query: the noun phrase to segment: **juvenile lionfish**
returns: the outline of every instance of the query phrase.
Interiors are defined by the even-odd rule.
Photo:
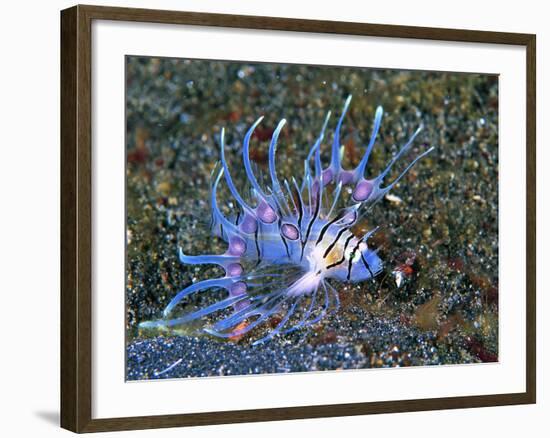
[[[225,311],[214,323],[202,330],[211,335],[222,338],[240,337],[261,325],[269,322],[267,334],[253,343],[258,344],[273,338],[318,323],[330,311],[339,309],[339,294],[329,280],[357,283],[373,278],[382,271],[382,262],[375,249],[370,249],[367,240],[375,232],[376,228],[359,237],[352,233],[351,228],[366,211],[392,189],[416,162],[430,152],[433,147],[419,155],[389,184],[382,186],[383,180],[402,155],[410,148],[422,127],[418,129],[378,176],[371,179],[365,178],[365,170],[378,133],[383,113],[381,106],[376,109],[371,136],[365,153],[355,170],[344,170],[341,164],[343,149],[340,142],[340,133],[343,121],[351,101],[349,96],[336,126],[329,165],[324,169],[321,162],[321,147],[330,116],[330,111],[326,117],[321,132],[304,161],[304,177],[299,183],[295,178],[280,181],[277,174],[275,156],[278,138],[286,122],[283,118],[274,131],[269,145],[268,160],[270,187],[263,188],[253,172],[249,152],[251,136],[264,117],[259,118],[246,133],[242,150],[244,169],[252,190],[252,203],[247,202],[236,187],[225,157],[224,128],[220,134],[221,163],[214,175],[211,189],[212,233],[227,242],[228,248],[223,255],[187,255],[179,248],[179,259],[184,265],[217,264],[225,269],[224,277],[196,282],[177,293],[164,310],[163,319],[141,323],[140,327],[169,327],[191,322],[221,311]],[[212,288],[221,288],[227,291],[227,297],[203,308],[169,319],[175,308],[186,296]],[[223,176],[239,210],[235,217],[227,217],[220,211],[216,193]],[[339,206],[342,190],[349,193],[346,207]]]

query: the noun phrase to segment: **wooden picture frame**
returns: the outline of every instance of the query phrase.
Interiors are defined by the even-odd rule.
[[[61,16],[61,426],[75,432],[90,432],[250,422],[432,410],[536,403],[536,287],[535,283],[536,175],[535,139],[536,135],[536,79],[535,75],[536,35],[511,33],[293,19],[281,18],[87,6],[80,5],[62,11]],[[91,154],[92,112],[91,70],[92,66],[92,24],[93,20],[106,20],[221,27],[415,39],[524,46],[526,50],[526,118],[527,170],[526,301],[526,392],[520,393],[342,404],[170,415],[92,419],[92,256],[92,158]]]

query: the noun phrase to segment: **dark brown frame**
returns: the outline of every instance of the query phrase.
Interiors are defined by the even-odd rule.
[[[75,432],[89,432],[152,428],[342,416],[536,403],[536,249],[535,245],[536,221],[536,155],[535,148],[536,126],[536,36],[531,34],[509,33],[296,19],[103,7],[80,5],[61,11],[61,426]],[[92,245],[91,198],[92,193],[91,116],[91,20],[111,20],[229,27],[385,37],[517,45],[526,47],[527,157],[527,267],[526,299],[527,307],[526,334],[526,392],[503,394],[298,407],[119,418],[92,419],[92,324],[91,249]]]

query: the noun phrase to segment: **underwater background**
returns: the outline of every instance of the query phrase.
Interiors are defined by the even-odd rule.
[[[126,378],[132,380],[406,366],[457,364],[498,361],[498,77],[493,75],[211,61],[127,56],[126,61],[127,170],[126,175],[127,240],[126,325]],[[419,126],[425,125],[414,146],[412,156],[432,145],[436,150],[418,162],[388,195],[354,228],[359,236],[378,225],[381,229],[368,241],[379,248],[385,270],[373,280],[355,284],[331,283],[338,289],[341,305],[339,312],[323,319],[316,325],[253,347],[246,336],[225,341],[198,333],[194,325],[167,330],[138,330],[139,322],[160,318],[163,310],[177,292],[194,282],[222,275],[219,267],[182,265],[178,258],[178,246],[187,254],[224,253],[227,244],[211,235],[209,199],[212,169],[219,160],[219,132],[226,127],[226,157],[236,183],[243,188],[246,180],[240,153],[245,132],[260,115],[265,115],[251,142],[251,157],[260,172],[267,172],[267,145],[280,118],[288,119],[278,142],[277,162],[280,175],[303,177],[303,160],[318,135],[328,110],[333,113],[321,155],[328,159],[334,126],[348,94],[354,95],[341,132],[345,169],[357,165],[366,150],[376,106],[384,106],[384,117],[366,174],[377,175]],[[201,306],[220,298],[222,292],[213,291],[200,294]],[[232,198],[223,186],[218,198],[230,212]]]

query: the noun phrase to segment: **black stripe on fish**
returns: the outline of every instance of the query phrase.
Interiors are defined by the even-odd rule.
[[[302,222],[303,214],[303,206],[301,198],[301,195],[297,188],[295,187],[296,192],[297,196],[298,206],[299,212],[298,221],[298,228],[300,233],[302,233],[301,222]]]
[[[346,240],[342,254],[342,258],[339,261],[332,264],[326,267],[327,270],[333,267],[337,266],[341,264],[345,261],[345,253],[348,245],[350,241],[354,236],[355,235],[351,234],[350,235]]]
[[[289,248],[285,238],[281,235],[282,240],[284,244],[287,254],[287,255],[290,260],[291,256],[289,250]]]
[[[323,238],[329,227],[338,221],[342,218],[344,214],[340,213],[332,220],[323,226],[321,230],[318,238],[316,242],[316,246],[321,242]]]
[[[259,245],[258,240],[258,236],[259,228],[260,224],[258,222],[258,226],[257,226],[254,234],[255,242],[255,246],[257,254],[257,258],[258,260],[256,266],[258,266],[261,262],[261,257]]]
[[[285,198],[285,196],[281,189],[278,190],[280,191],[271,191],[271,193],[276,205],[278,213],[279,213],[279,217],[283,217],[286,213],[283,212],[285,209],[289,211],[290,211],[290,207],[287,202]]]
[[[350,280],[351,272],[353,261],[355,254],[359,247],[362,241],[362,239],[359,239],[357,243],[351,252],[350,255],[348,267],[347,279],[348,281]]]
[[[325,259],[336,244],[344,232],[348,231],[350,227],[349,226],[344,228],[343,228],[339,231],[334,240],[327,248],[323,256]]]
[[[312,227],[318,216],[320,210],[321,198],[321,189],[319,189],[319,194],[314,214],[311,221],[310,221],[308,225],[306,234],[304,239],[302,243],[301,256],[300,260],[304,259],[303,258],[304,250],[310,235]]]
[[[370,266],[366,260],[363,254],[364,253],[361,253],[361,257],[362,261],[364,264],[366,268],[369,272],[371,276],[371,278],[374,278],[374,275],[370,267]]]

